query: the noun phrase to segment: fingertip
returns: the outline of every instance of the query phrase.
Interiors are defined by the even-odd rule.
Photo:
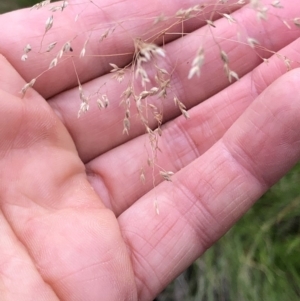
[[[300,158],[300,87],[299,83],[300,75],[300,67],[286,73],[280,77],[262,92],[230,129],[225,135],[223,139],[232,156],[243,166],[253,174],[265,187],[269,187],[277,181],[297,163]]]

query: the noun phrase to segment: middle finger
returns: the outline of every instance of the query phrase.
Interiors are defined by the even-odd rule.
[[[246,75],[239,81],[202,103],[196,106],[189,111],[191,118],[187,121],[181,116],[163,126],[163,136],[159,144],[161,151],[158,155],[156,164],[165,170],[176,172],[183,168],[210,149],[227,131],[257,96],[282,75],[286,72],[286,66],[274,55],[269,61],[268,65],[262,64]],[[148,154],[144,145],[148,138],[146,134],[136,138],[90,161],[86,166],[90,182],[107,207],[112,208],[115,214],[119,215],[137,200],[164,180],[158,173],[159,168],[152,169],[147,166]],[[292,57],[296,61],[300,61],[300,38],[282,50],[288,57]],[[140,177],[142,168],[145,175],[145,180],[142,184]]]
[[[179,110],[174,105],[173,98],[175,94],[189,109],[222,90],[229,85],[228,78],[224,75],[223,64],[220,58],[220,49],[224,50],[228,55],[230,62],[230,68],[241,77],[257,66],[261,61],[257,54],[247,44],[236,41],[237,31],[241,33],[247,31],[246,36],[262,42],[264,47],[277,51],[285,46],[299,36],[299,31],[288,29],[282,20],[276,16],[270,15],[263,31],[257,26],[252,26],[258,21],[255,12],[248,7],[240,9],[232,15],[237,22],[238,26],[231,24],[224,18],[214,23],[217,28],[213,28],[213,36],[209,35],[209,28],[205,26],[182,38],[166,45],[167,58],[160,62],[161,67],[171,70],[175,65],[175,70],[172,76],[172,84],[171,91],[163,101],[164,122],[179,115]],[[84,162],[88,162],[112,148],[116,147],[144,133],[145,128],[133,112],[131,120],[131,129],[128,136],[122,134],[124,114],[124,108],[120,104],[120,94],[128,87],[126,79],[120,84],[109,75],[105,75],[82,86],[85,91],[96,91],[101,87],[110,100],[110,107],[103,112],[99,112],[95,103],[91,104],[90,111],[78,119],[77,114],[80,104],[78,88],[72,89],[51,99],[50,104],[61,118],[68,129],[74,140],[81,158]],[[205,43],[205,63],[201,70],[201,78],[189,80],[187,78],[193,59],[203,39]],[[300,9],[298,5],[292,3],[284,9],[285,19],[292,19],[295,13],[299,13]],[[149,123],[151,127],[155,127],[155,121],[150,119]],[[271,56],[270,52],[265,52],[265,57]],[[160,103],[156,99],[155,104]]]

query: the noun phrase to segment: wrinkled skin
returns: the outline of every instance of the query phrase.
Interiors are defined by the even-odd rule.
[[[199,39],[206,30],[200,20],[187,23],[185,30],[192,33],[183,40],[165,41],[169,65],[177,65],[172,88],[189,109],[191,119],[185,120],[174,106],[172,98],[167,99],[164,111],[166,123],[163,127],[164,134],[160,142],[159,164],[175,173],[171,182],[161,182],[154,190],[150,171],[143,186],[140,181],[139,173],[146,160],[144,128],[136,121],[129,136],[122,134],[123,109],[119,104],[123,86],[109,76],[108,58],[77,60],[77,70],[87,90],[96,90],[104,81],[111,104],[107,110],[101,112],[93,105],[88,113],[77,119],[79,103],[73,66],[69,60],[63,67],[58,66],[40,78],[22,100],[19,93],[22,86],[49,65],[49,57],[33,55],[25,64],[20,59],[24,45],[40,38],[47,13],[22,10],[0,16],[1,35],[0,50],[0,188],[0,300],[46,301],[59,300],[73,301],[116,300],[151,300],[172,280],[226,232],[254,203],[266,190],[283,176],[300,158],[300,74],[297,63],[292,63],[292,70],[287,73],[283,61],[275,57],[271,58],[268,65],[262,63],[249,47],[228,41],[236,35],[236,27],[225,20],[216,21],[216,35],[224,38],[220,43],[230,57],[231,67],[242,78],[230,86],[219,58],[219,50],[209,37],[206,42],[206,64],[203,68],[201,78],[187,79],[190,62],[199,47]],[[105,13],[115,20],[133,17],[128,26],[135,36],[141,35],[149,24],[138,17],[143,11],[143,17],[159,15],[162,10],[169,16],[180,8],[194,5],[197,1],[139,1],[129,0],[115,3],[110,0],[104,0],[102,11],[90,5],[78,25],[83,31],[98,22]],[[255,26],[256,16],[250,9],[239,9],[233,15],[250,36],[261,41],[267,47],[283,53],[295,62],[300,60],[300,30],[294,27],[290,30],[277,18],[271,15],[261,27]],[[76,8],[64,11],[65,17],[54,26],[45,38],[45,43],[53,41],[53,35],[60,41],[65,41],[74,34],[70,21]],[[103,53],[130,52],[133,46],[129,37],[116,31],[116,39],[107,40],[102,49]],[[287,20],[300,15],[300,5],[292,2],[284,11]],[[120,56],[117,61],[120,66],[127,64],[128,56]],[[153,200],[157,200],[160,214],[156,213]],[[79,39],[75,42],[74,49],[84,41]]]

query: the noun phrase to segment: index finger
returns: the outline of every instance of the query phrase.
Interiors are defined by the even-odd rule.
[[[208,0],[201,10],[201,18],[194,18],[183,24],[180,18],[168,18],[168,16],[174,16],[179,9],[194,7],[199,2],[195,0],[175,1],[163,1],[155,0],[150,2],[130,0],[113,2],[109,0],[101,1],[101,9],[97,1],[89,1],[75,0],[70,2],[69,6],[60,11],[52,12],[44,8],[37,11],[28,9],[16,11],[8,14],[2,15],[0,19],[0,27],[5,28],[11,23],[10,30],[3,30],[0,39],[0,52],[4,55],[27,82],[38,76],[48,69],[51,62],[66,43],[70,41],[73,52],[66,53],[63,58],[67,60],[47,72],[47,76],[41,76],[35,85],[35,89],[46,98],[50,97],[77,85],[78,81],[75,75],[73,63],[69,58],[74,57],[77,72],[81,82],[85,82],[107,73],[110,67],[108,63],[112,62],[120,66],[128,64],[132,58],[134,47],[134,38],[141,37],[145,38],[161,36],[157,43],[170,41],[179,35],[162,35],[170,25],[174,32],[184,31],[189,32],[206,23],[205,18],[210,15],[212,10],[222,10],[222,4],[216,4],[216,0]],[[23,49],[28,43],[32,49],[26,62],[21,61]],[[79,59],[80,53],[88,40],[85,59]],[[48,47],[51,43],[58,43],[50,52],[46,52]],[[63,2],[52,3],[49,8],[62,6]],[[162,18],[162,23],[154,25],[156,18]],[[238,6],[231,6],[230,1],[225,6],[233,9]],[[221,14],[214,14],[211,18],[218,18]],[[52,15],[54,20],[48,19]]]

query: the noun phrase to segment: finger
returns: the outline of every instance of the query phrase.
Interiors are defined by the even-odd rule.
[[[1,299],[2,301],[17,300],[32,301],[30,300],[53,301],[57,301],[59,300],[48,284],[43,280],[27,252],[21,244],[9,226],[1,213],[0,214],[0,261],[0,283]]]
[[[154,187],[164,179],[157,172],[162,169],[173,172],[177,172],[199,157],[217,142],[257,96],[282,75],[286,73],[286,66],[274,55],[269,61],[268,65],[262,64],[235,84],[222,91],[189,111],[190,119],[186,120],[181,116],[163,127],[163,135],[159,143],[160,150],[156,162],[160,168],[151,169],[147,164],[147,160],[152,152],[144,146],[149,138],[145,135],[134,139],[127,143],[108,152],[89,162],[86,166],[90,181],[104,203],[118,215],[127,209],[137,200]],[[300,61],[300,54],[299,50],[300,40],[296,41],[280,51],[296,61]],[[142,172],[145,180],[141,181]]]
[[[127,250],[122,238],[117,221],[113,213],[105,208],[86,179],[85,169],[77,154],[73,143],[65,128],[46,102],[32,90],[23,100],[0,89],[0,106],[2,115],[0,122],[0,209],[15,234],[28,253],[44,281],[52,288],[59,300],[99,300],[99,296],[106,300],[134,299],[135,291],[134,279],[130,261]],[[4,59],[0,64],[4,70],[11,67]],[[44,286],[36,291],[42,293]],[[12,266],[12,272],[17,273]],[[33,282],[28,289],[32,288]]]
[[[300,106],[299,69],[295,69],[277,80],[254,101],[240,118],[234,123],[221,140],[200,157],[176,174],[173,179],[173,183],[164,183],[158,186],[156,190],[148,194],[122,214],[119,219],[123,234],[132,251],[131,257],[135,270],[140,299],[151,300],[160,290],[226,232],[249,208],[262,194],[291,168],[300,159],[300,137],[299,128]],[[156,214],[154,208],[155,199],[158,204],[160,215]],[[150,279],[145,287],[146,279]]]
[[[0,27],[4,28],[13,20],[16,25],[13,36],[10,31],[2,31],[0,51],[13,65],[17,70],[28,82],[48,69],[51,62],[66,42],[71,41],[74,57],[78,57],[88,37],[87,56],[81,60],[76,59],[76,69],[83,83],[104,74],[109,71],[112,53],[120,53],[113,61],[121,67],[130,62],[134,48],[134,38],[140,37],[144,39],[148,37],[155,37],[162,29],[162,25],[153,26],[153,21],[163,13],[167,16],[174,16],[177,11],[182,8],[188,8],[198,4],[196,0],[188,0],[168,3],[156,0],[151,2],[135,1],[118,1],[113,3],[109,0],[103,1],[85,1],[78,0],[70,2],[61,14],[54,14],[53,28],[44,36],[46,20],[52,15],[48,10],[41,10],[35,11],[23,10],[3,15],[0,20]],[[48,98],[78,84],[72,61],[68,60],[69,52],[57,67],[47,71],[47,75],[40,77],[35,87],[44,97]],[[204,24],[206,16],[211,15],[211,8],[222,11],[223,4],[215,5],[215,0],[209,0],[206,4],[202,18],[197,18],[192,21],[185,22],[184,30],[188,32]],[[182,26],[176,17],[162,23],[166,27],[176,24],[171,28],[176,32],[182,30]],[[29,43],[33,51],[28,55],[29,59],[25,63],[21,61],[22,49]],[[107,30],[112,31],[116,25],[113,36],[100,43],[101,37]],[[48,45],[54,42],[58,42],[54,50],[49,53],[44,53]],[[232,0],[226,3],[226,13],[229,8],[233,10],[240,6],[231,6]],[[167,35],[164,41],[172,40],[175,36]],[[213,14],[214,19],[219,18],[221,14]],[[59,2],[50,6],[56,6],[63,3]],[[74,22],[77,15],[79,15],[78,21]],[[43,46],[40,52],[41,42]]]
[[[207,35],[207,27],[198,30],[180,40],[175,41],[165,46],[167,58],[160,63],[164,69],[171,70],[176,66],[172,78],[171,87],[163,104],[164,121],[170,120],[180,113],[179,109],[174,104],[173,98],[175,94],[189,109],[222,90],[228,86],[229,82],[224,72],[224,66],[220,58],[220,48],[227,52],[230,62],[230,68],[236,72],[242,77],[249,72],[261,62],[255,51],[247,45],[239,43],[235,38],[237,33],[237,28],[229,24],[225,18],[215,22],[214,37],[219,37],[218,44],[212,36],[205,38],[205,63],[201,70],[201,77],[187,80],[191,62],[198,50],[201,43],[201,37]],[[127,80],[120,84],[108,75],[84,85],[83,90],[88,91],[97,91],[99,87],[103,87],[101,91],[106,94],[110,100],[109,108],[100,113],[95,102],[91,103],[89,112],[77,119],[77,114],[80,104],[80,99],[77,104],[73,99],[79,99],[78,89],[71,90],[52,99],[49,103],[59,115],[68,129],[74,140],[82,160],[86,162],[119,145],[145,132],[145,127],[138,116],[133,102],[131,113],[131,124],[129,136],[123,134],[124,106],[120,105],[122,92],[126,90],[128,84]],[[248,9],[241,9],[233,14],[240,27],[248,30],[248,35],[259,41],[267,48],[277,51],[286,46],[299,36],[299,30],[289,30],[280,18],[270,15],[263,33],[257,26],[253,27],[253,23],[257,22],[255,13]],[[290,18],[297,10],[300,14],[300,8],[292,5],[287,7],[285,12]],[[161,104],[159,99],[154,99],[153,104],[160,108]],[[149,117],[149,125],[155,128],[155,120]],[[284,61],[282,57],[282,64],[284,67]],[[266,56],[271,56],[267,51]]]

